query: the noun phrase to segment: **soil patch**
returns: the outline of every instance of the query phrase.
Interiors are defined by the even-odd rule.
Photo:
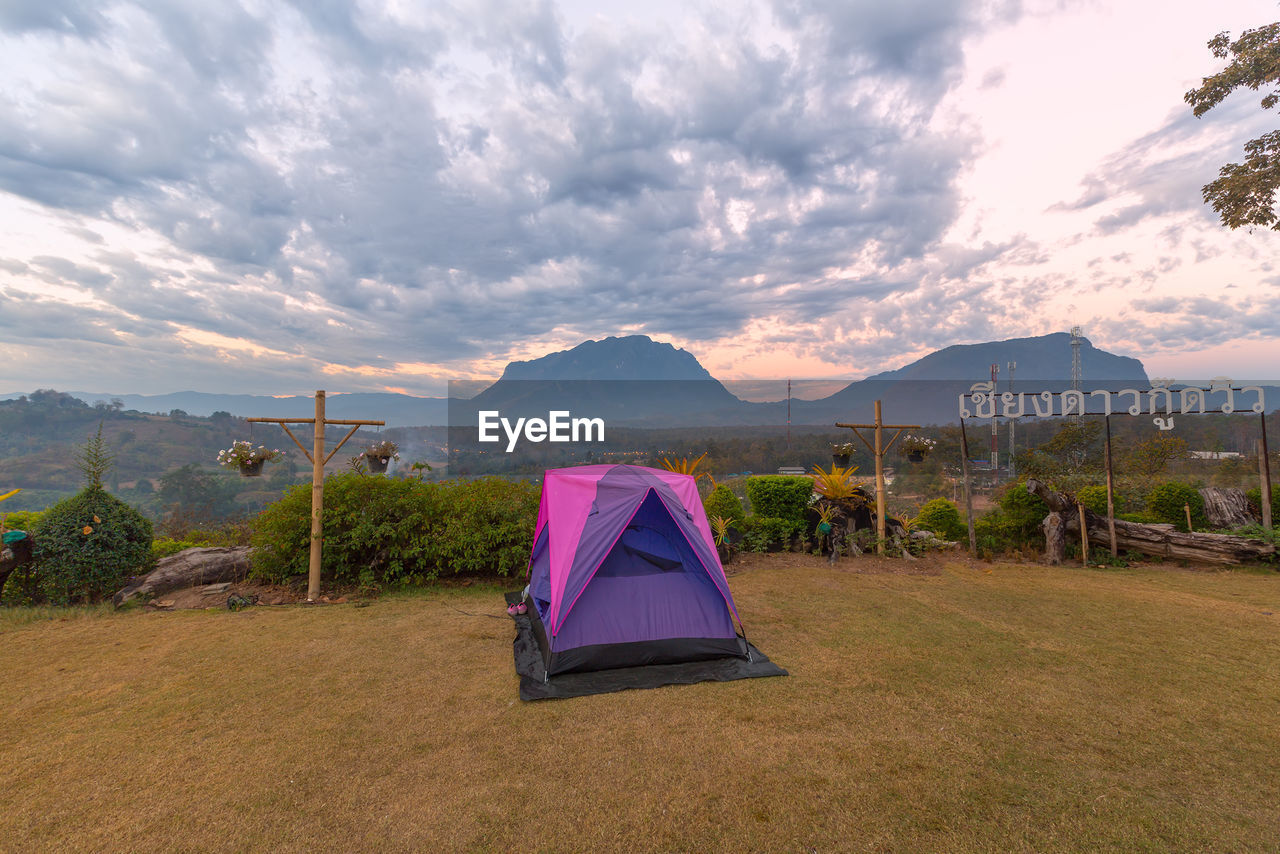
[[[245,581],[234,583],[223,583],[199,586],[166,592],[144,606],[147,610],[227,609],[233,599],[246,600],[256,606],[285,605],[302,603],[306,601],[305,591],[286,586],[280,586]],[[349,601],[346,596],[322,596],[321,604],[338,604]]]

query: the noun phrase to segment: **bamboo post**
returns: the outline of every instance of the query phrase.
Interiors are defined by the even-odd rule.
[[[1107,499],[1107,519],[1111,556],[1114,558],[1118,557],[1118,550],[1115,527],[1113,476],[1110,414],[1104,416],[1105,428],[1105,460]]]
[[[314,601],[319,598],[322,560],[322,534],[325,449],[325,406],[326,398],[324,390],[317,390],[315,394],[315,413],[313,429],[313,447],[312,460],[313,464],[312,503],[308,586],[307,601]]]
[[[384,426],[385,422],[380,420],[330,420],[325,417],[325,391],[318,389],[315,393],[315,415],[314,419],[294,418],[246,418],[247,423],[278,423],[313,465],[312,480],[312,504],[307,602],[314,602],[320,595],[322,556],[324,467],[361,426]],[[325,427],[330,424],[343,425],[352,425],[350,430],[326,456],[325,449]],[[309,451],[289,428],[288,424],[308,424],[313,424],[313,436],[312,447]]]
[[[874,421],[875,425],[874,440],[877,512],[877,553],[883,557],[885,550],[886,525],[885,516],[887,503],[885,493],[885,485],[883,467],[883,444],[882,403],[879,399],[874,404]]]
[[[862,424],[836,423],[837,427],[853,429],[854,433],[873,454],[875,459],[876,473],[878,554],[883,556],[885,552],[886,520],[886,502],[883,457],[901,434],[903,429],[919,429],[921,425],[885,425],[882,420],[882,401],[876,400],[874,404],[874,424]],[[866,429],[874,429],[874,445],[868,443],[864,437],[858,432],[859,428]],[[885,428],[894,429],[898,431],[886,444],[883,440],[883,432]]]
[[[970,552],[975,557],[977,553],[976,544],[976,532],[974,520],[970,484],[969,461],[969,453],[967,439],[967,434],[963,418],[960,419],[961,437],[962,473],[964,484],[964,496]]]
[[[1088,557],[1089,551],[1088,534],[1085,513],[1085,509],[1082,503],[1077,505],[1080,525],[1081,542],[1082,550],[1082,566],[1088,566]]]
[[[1189,533],[1193,531],[1191,517],[1191,513],[1189,503],[1184,504],[1184,510],[1186,517],[1188,532]]]

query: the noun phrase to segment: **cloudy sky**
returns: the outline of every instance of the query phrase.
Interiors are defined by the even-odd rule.
[[[1095,345],[1143,360],[1152,376],[1275,378],[1280,360],[1280,232],[1227,232],[1202,203],[1199,188],[1278,119],[1244,91],[1197,121],[1181,95],[1221,66],[1204,45],[1216,32],[1257,26],[1280,18],[1272,0],[895,0],[449,2],[5,0],[0,6],[0,393],[46,387],[119,393],[397,390],[440,395],[447,379],[495,376],[504,364],[607,335],[641,333],[688,348],[718,377],[865,377],[945,346],[1082,328]]]

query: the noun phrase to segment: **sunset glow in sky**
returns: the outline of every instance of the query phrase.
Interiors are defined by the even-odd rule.
[[[863,378],[949,345],[1082,329],[1095,346],[1142,359],[1152,377],[1274,379],[1280,374],[1280,233],[1224,230],[1199,192],[1249,139],[1278,125],[1255,92],[1239,92],[1198,120],[1181,96],[1222,65],[1204,45],[1215,33],[1259,26],[1280,18],[1275,2],[1004,0],[787,0],[721,3],[457,0],[451,3],[19,2],[0,6],[0,393],[50,388],[141,394],[187,390],[271,394],[381,390],[440,396],[451,379],[495,377],[505,364],[604,336],[642,333],[689,350],[718,378]]]

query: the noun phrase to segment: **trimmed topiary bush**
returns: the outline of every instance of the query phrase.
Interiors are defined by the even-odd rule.
[[[705,511],[708,517],[719,516],[740,525],[745,518],[745,511],[739,498],[725,484],[718,484],[703,502]]]
[[[1180,482],[1166,482],[1157,486],[1147,495],[1147,511],[1162,522],[1173,524],[1180,531],[1187,531],[1185,505],[1190,507],[1193,526],[1198,530],[1205,530],[1208,526],[1208,521],[1204,514],[1203,498],[1195,487]]]
[[[967,527],[954,503],[944,498],[937,498],[929,501],[921,508],[915,519],[915,526],[919,529],[928,530],[947,540],[959,540],[967,535]]]
[[[507,481],[496,478],[482,478],[474,481],[455,481],[439,485],[440,511],[431,524],[426,546],[430,562],[438,575],[468,573],[504,576],[518,576],[527,569],[540,500],[540,487],[525,481]]]
[[[370,586],[431,581],[441,576],[468,573],[514,577],[525,570],[531,549],[540,493],[536,485],[493,478],[437,483],[368,476],[350,472],[328,476],[325,481],[324,541],[322,574],[327,584]],[[308,574],[311,488],[307,483],[290,488],[281,500],[267,507],[253,523],[253,575],[277,583]]]
[[[753,516],[786,519],[800,524],[808,507],[809,496],[813,493],[814,483],[813,478],[802,476],[766,475],[750,477],[746,482],[746,490]]]
[[[48,602],[60,605],[96,602],[109,597],[122,588],[129,577],[147,572],[151,564],[152,527],[150,521],[136,510],[98,487],[91,486],[45,510],[31,533],[34,545],[33,562],[40,593]]]

